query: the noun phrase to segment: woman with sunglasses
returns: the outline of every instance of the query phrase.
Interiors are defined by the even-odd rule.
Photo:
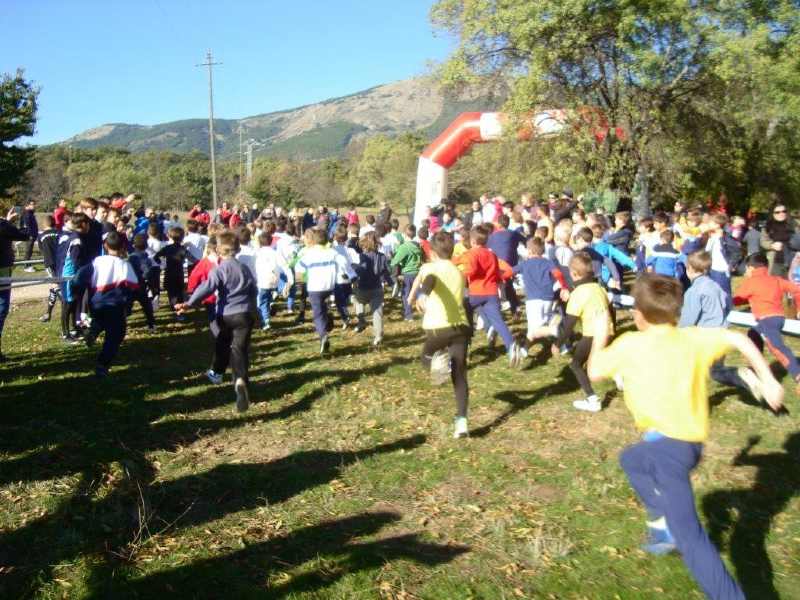
[[[766,253],[769,264],[769,273],[773,275],[784,276],[791,261],[789,243],[795,232],[796,224],[789,216],[787,208],[784,204],[776,204],[761,234],[761,247]]]

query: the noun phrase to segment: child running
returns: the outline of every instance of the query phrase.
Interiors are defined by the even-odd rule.
[[[175,312],[177,321],[182,321],[186,318],[175,309],[176,305],[183,304],[185,283],[184,276],[184,262],[194,265],[195,259],[183,244],[184,232],[181,227],[172,227],[167,234],[171,242],[155,254],[154,261],[165,260],[164,285],[167,293],[170,306]]]
[[[390,280],[387,257],[379,251],[379,240],[376,232],[368,232],[359,242],[361,251],[358,262],[353,262],[353,268],[357,276],[358,284],[354,291],[355,305],[358,322],[356,328],[357,333],[363,331],[366,327],[366,311],[372,314],[373,339],[373,347],[379,347],[383,339],[383,307],[384,301],[383,282]]]
[[[593,381],[621,376],[624,382],[625,402],[643,436],[641,441],[626,448],[619,457],[621,465],[647,512],[649,539],[643,550],[658,555],[677,550],[696,581],[710,599],[744,600],[744,593],[729,573],[698,519],[690,477],[691,472],[701,459],[703,443],[708,437],[709,406],[707,394],[707,376],[712,365],[731,349],[739,351],[758,375],[768,404],[776,411],[782,407],[783,390],[755,346],[743,335],[723,329],[676,328],[682,301],[682,286],[676,279],[647,274],[637,281],[633,288],[634,305],[633,316],[638,332],[626,333],[606,349],[608,326],[599,319],[594,323],[592,351],[589,360],[589,375]]]
[[[144,234],[138,234],[134,236],[133,245],[134,251],[130,254],[128,259],[134,271],[139,285],[132,295],[128,309],[128,316],[131,314],[134,302],[139,302],[144,312],[149,332],[153,333],[156,329],[153,309],[151,299],[148,293],[148,282],[152,276],[152,272],[155,268],[155,264],[150,258],[147,252],[147,241]]]
[[[506,348],[510,365],[518,365],[520,358],[519,348],[503,318],[498,295],[499,285],[505,280],[513,276],[511,268],[505,263],[501,264],[497,256],[486,247],[489,234],[487,226],[474,227],[470,234],[472,248],[458,259],[464,268],[463,270],[469,284],[469,305],[471,309],[478,312],[487,328],[487,334],[490,347],[494,342],[495,336],[499,334]]]
[[[602,409],[602,405],[592,386],[586,371],[586,365],[592,346],[592,336],[597,327],[597,323],[601,322],[607,326],[609,335],[613,334],[613,326],[610,313],[607,294],[595,278],[592,257],[584,252],[578,252],[572,258],[569,265],[570,273],[574,286],[568,297],[566,313],[560,333],[551,350],[555,357],[560,353],[560,347],[572,338],[576,325],[580,323],[582,336],[573,349],[572,358],[569,366],[576,378],[586,398],[574,401],[573,406],[579,410],[595,413]],[[556,334],[555,327],[552,333]]]
[[[212,367],[206,373],[208,379],[215,385],[221,384],[229,363],[233,372],[237,411],[244,412],[248,409],[250,404],[248,387],[249,351],[251,336],[254,323],[254,302],[256,285],[249,270],[237,261],[235,257],[239,250],[239,240],[233,232],[227,231],[217,234],[217,251],[219,255],[219,265],[210,272],[208,279],[197,287],[187,302],[176,304],[175,308],[179,315],[190,308],[197,306],[210,295],[216,293],[217,297],[216,322],[218,329],[216,337]]]
[[[678,327],[727,328],[727,320],[731,307],[730,299],[723,289],[708,275],[712,262],[710,253],[698,250],[687,257],[686,274],[691,283],[685,294]],[[720,384],[748,391],[757,400],[761,400],[763,396],[759,379],[752,370],[746,367],[725,367],[724,357],[711,365],[710,375],[713,380]]]
[[[107,234],[104,243],[105,254],[97,257],[78,271],[70,286],[75,293],[76,298],[88,289],[91,315],[91,325],[84,339],[87,345],[92,346],[99,335],[104,332],[104,340],[102,348],[97,358],[96,375],[100,379],[108,376],[110,366],[117,353],[126,333],[126,321],[128,307],[133,295],[139,288],[138,279],[130,263],[122,257],[124,253],[124,242],[115,230]]]
[[[552,335],[551,327],[547,327],[553,318],[554,312],[555,288],[557,282],[563,290],[567,290],[567,283],[562,273],[555,263],[544,257],[545,251],[545,241],[537,237],[532,237],[527,243],[529,258],[521,262],[513,268],[514,275],[521,274],[526,297],[525,307],[527,320],[527,333],[526,338],[529,343],[533,342],[537,339]],[[527,350],[521,349],[522,355],[527,357]]]
[[[330,351],[329,333],[333,327],[332,318],[328,311],[327,300],[333,292],[340,269],[344,270],[344,266],[340,255],[328,246],[328,238],[325,230],[315,228],[311,235],[311,245],[303,254],[296,266],[296,271],[305,275],[307,291],[312,308],[312,314],[315,328],[320,340],[320,354],[324,355]]]
[[[219,263],[219,258],[217,252],[217,242],[216,235],[211,235],[206,242],[204,248],[204,255],[201,259],[195,266],[188,277],[187,288],[190,295],[197,289],[197,287],[207,280],[211,272],[216,268]],[[216,294],[213,293],[201,301],[202,305],[205,307],[212,335],[216,336],[217,331],[216,324]]]
[[[763,338],[771,352],[788,372],[800,389],[800,365],[792,350],[783,342],[782,331],[785,321],[783,302],[784,294],[792,294],[796,306],[800,306],[800,286],[781,277],[770,275],[768,271],[768,259],[761,253],[752,255],[748,260],[745,278],[739,286],[733,301],[734,305],[749,304],[757,323],[754,329],[750,329],[750,337],[758,346],[763,348]]]
[[[404,241],[398,246],[389,266],[398,268],[402,284],[403,319],[407,321],[413,320],[413,298],[409,300],[409,296],[413,283],[417,276],[423,260],[423,253],[419,244],[413,240],[416,235],[416,227],[412,224],[406,225]]]
[[[287,294],[294,281],[292,271],[285,265],[279,252],[272,247],[273,237],[269,232],[263,232],[258,236],[260,246],[255,255],[255,269],[258,292],[257,299],[257,304],[262,324],[261,331],[268,331],[270,327],[271,305],[274,298],[277,293],[279,284],[282,275],[285,283],[284,289]]]
[[[56,270],[57,276],[69,280],[87,263],[87,257],[81,236],[89,232],[89,223],[86,215],[66,213],[62,232],[59,237],[56,253]],[[75,295],[69,281],[63,281],[61,285],[61,317],[62,339],[66,344],[72,345],[80,343],[77,319],[79,308],[78,304],[80,296]]]
[[[468,436],[468,391],[466,358],[468,344],[471,334],[463,302],[464,294],[464,280],[457,266],[451,262],[454,244],[452,234],[440,230],[433,237],[431,243],[432,261],[423,265],[409,295],[409,302],[418,289],[421,294],[416,301],[418,309],[424,313],[422,325],[426,335],[421,358],[423,367],[431,370],[431,377],[434,384],[444,383],[449,377],[453,383],[456,403],[456,414],[453,438]]]

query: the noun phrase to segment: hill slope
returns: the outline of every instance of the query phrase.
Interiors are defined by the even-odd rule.
[[[382,85],[350,95],[292,109],[248,117],[240,120],[214,119],[217,154],[223,158],[239,155],[239,125],[243,130],[244,140],[253,140],[256,153],[296,158],[317,159],[341,154],[355,138],[382,133],[392,135],[409,131],[423,131],[431,136],[435,135],[457,114],[465,110],[490,110],[499,106],[501,101],[474,92],[458,98],[445,98],[430,80],[418,78]],[[110,146],[124,148],[135,152],[155,149],[188,152],[195,150],[208,153],[208,119],[189,119],[149,126],[116,123],[103,125],[79,134],[61,143],[86,148]]]

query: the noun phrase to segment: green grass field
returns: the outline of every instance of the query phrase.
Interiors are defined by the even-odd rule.
[[[397,305],[391,306],[384,350],[369,350],[370,333],[335,332],[332,357],[320,361],[312,328],[292,329],[286,316],[276,318],[273,331],[253,335],[252,409],[241,416],[234,411],[231,386],[210,386],[202,375],[210,360],[209,334],[198,311],[186,325],[174,324],[162,308],[157,335],[145,334],[141,317],[136,314],[110,380],[93,379],[93,350],[61,346],[56,325],[35,322],[42,307],[38,302],[13,308],[2,344],[14,361],[0,367],[0,598],[122,598],[555,599],[701,598],[679,557],[651,558],[642,552],[644,514],[617,463],[618,452],[637,437],[620,395],[609,385],[600,386],[610,405],[600,415],[577,414],[570,402],[580,395],[564,359],[542,360],[520,372],[509,368],[504,356],[488,351],[483,336],[476,338],[471,357],[471,438],[451,439],[452,388],[432,388],[417,361],[423,336],[418,324],[402,323]],[[712,386],[712,435],[694,479],[699,513],[751,599],[800,598],[800,403],[787,379],[789,417],[778,418],[734,392]]]

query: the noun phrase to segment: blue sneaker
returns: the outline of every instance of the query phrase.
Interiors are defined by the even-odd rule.
[[[642,545],[642,549],[646,552],[653,555],[658,556],[666,555],[671,553],[677,551],[675,540],[668,528],[663,529],[648,527],[648,539],[647,543]]]
[[[209,369],[206,373],[206,376],[211,383],[215,385],[221,384],[223,380],[223,374],[217,374],[213,369]]]

